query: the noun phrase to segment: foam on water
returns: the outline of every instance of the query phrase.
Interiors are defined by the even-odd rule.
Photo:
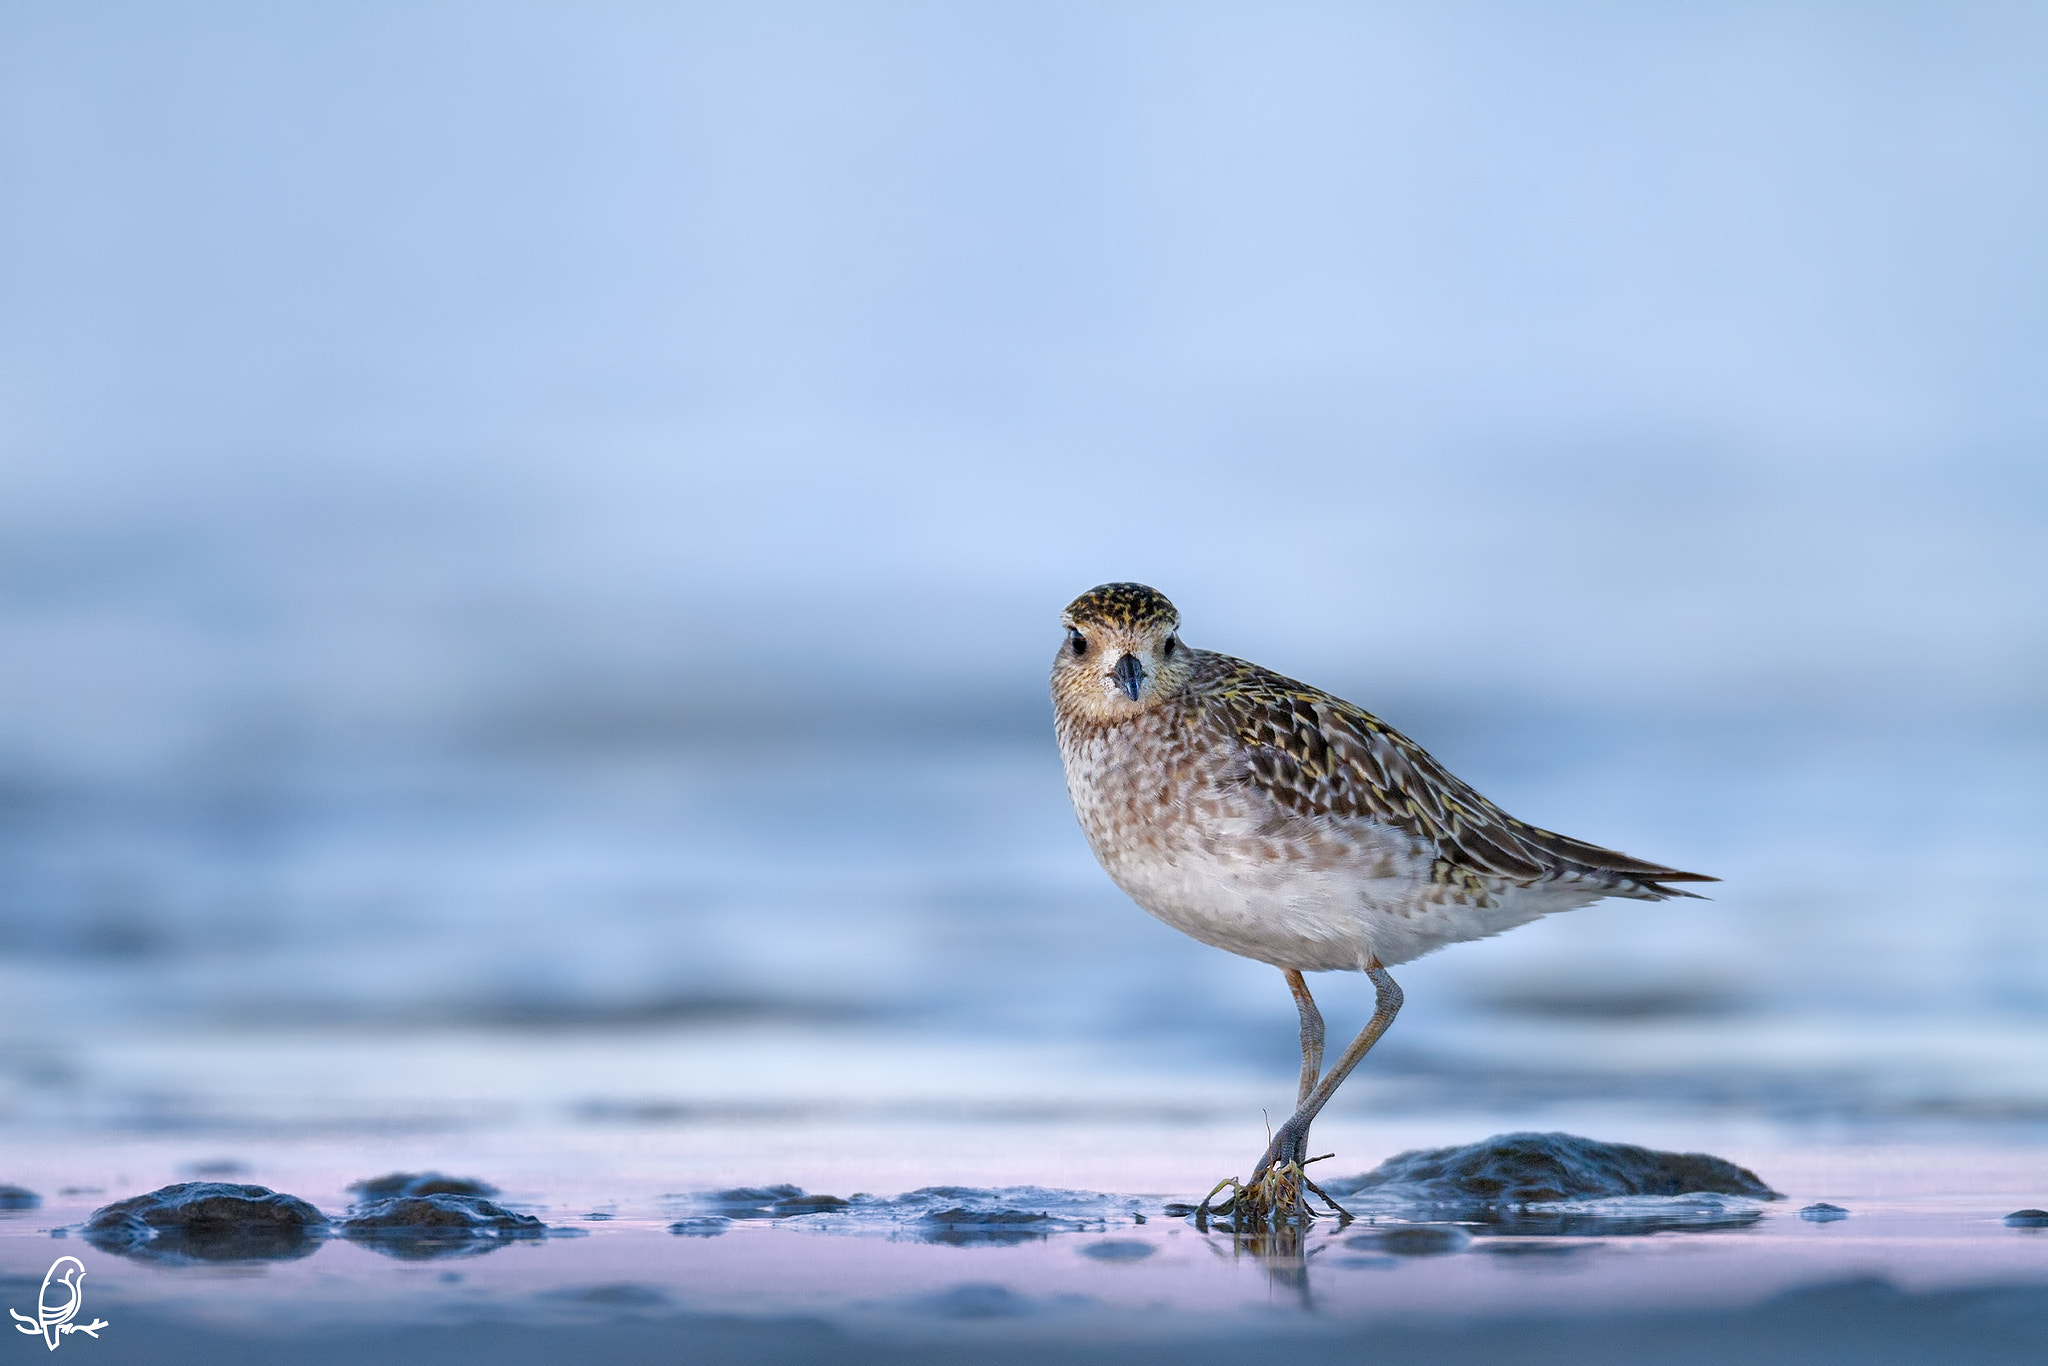
[[[847,1197],[807,1194],[795,1186],[782,1185],[706,1193],[679,1199],[726,1219],[772,1219],[791,1229],[824,1234],[884,1234],[949,1245],[1005,1244],[1045,1238],[1056,1233],[1095,1231],[1136,1223],[1161,1212],[1162,1202],[1144,1197],[1034,1186],[987,1188],[940,1186],[921,1188],[888,1198],[860,1192]],[[698,1234],[714,1231],[699,1218],[671,1224],[671,1232]]]

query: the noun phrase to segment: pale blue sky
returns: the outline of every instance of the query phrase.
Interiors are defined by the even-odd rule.
[[[561,677],[671,690],[741,674],[1029,698],[1066,597],[1105,577],[1146,577],[1182,601],[1191,638],[1358,690],[1501,692],[1650,707],[2027,703],[2041,690],[2048,402],[2048,12],[2029,5],[1218,4],[358,5],[11,3],[0,16],[0,633],[9,748],[171,744],[199,711],[245,704],[430,713]]]

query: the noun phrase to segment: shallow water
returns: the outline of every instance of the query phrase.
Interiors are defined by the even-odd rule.
[[[1627,1338],[1690,1322],[1700,1342],[1760,1331],[1815,1358],[1810,1330],[1871,1360],[1944,1322],[1990,1353],[2011,1323],[2040,1328],[2048,1239],[2002,1216],[2048,1203],[2048,995],[2037,901],[2040,735],[2028,726],[1925,728],[1908,763],[1859,722],[1771,721],[1738,753],[1726,725],[1548,717],[1496,734],[1440,723],[1431,742],[1512,810],[1727,877],[1711,901],[1592,908],[1405,967],[1405,1014],[1315,1130],[1333,1188],[1395,1153],[1534,1127],[1723,1156],[1753,1170],[1788,1199],[1740,1208],[1563,1210],[1415,1235],[1322,1223],[1300,1248],[1248,1246],[1164,1212],[1247,1167],[1293,1092],[1293,1014],[1277,973],[1198,946],[1146,919],[1106,885],[1073,829],[1048,743],[1033,727],[977,729],[942,747],[789,740],[784,764],[736,772],[715,748],[315,755],[257,777],[246,802],[207,805],[188,792],[46,795],[8,827],[11,933],[0,961],[0,1178],[41,1192],[42,1209],[0,1213],[0,1268],[24,1305],[59,1248],[86,1262],[89,1306],[127,1334],[73,1350],[227,1360],[288,1334],[294,1351],[402,1352],[571,1355],[600,1331],[608,1352],[756,1360],[985,1353],[1030,1342],[1216,1349],[1281,1333],[1335,1352],[1359,1332],[1455,1360],[1556,1328],[1563,1357],[1599,1361],[1619,1316],[1646,1316]],[[172,1265],[102,1253],[70,1230],[98,1205],[194,1176],[261,1183],[342,1213],[354,1181],[401,1169],[482,1177],[563,1234],[434,1257],[333,1237],[289,1261]],[[869,1201],[802,1211],[709,1209],[690,1193],[781,1184],[845,1199],[954,1187],[905,1212]],[[1362,983],[1315,979],[1336,1034],[1365,1014]],[[1895,840],[1931,774],[1959,798]],[[1874,1348],[1854,1324],[1891,1324]],[[1850,1217],[1801,1219],[1824,1200]],[[993,1196],[1018,1186],[1082,1194]]]
[[[1233,1107],[1292,1066],[1292,1007],[1273,970],[1196,945],[1135,911],[1096,870],[1073,825],[1042,716],[913,738],[880,725],[733,753],[704,742],[548,749],[532,736],[458,751],[425,747],[274,756],[224,793],[193,782],[19,791],[0,836],[0,1122],[126,1127],[426,1122],[463,1103],[569,1105],[622,1114],[755,1105],[1049,1104],[1160,1103]],[[1446,760],[1516,812],[1638,852],[1721,874],[1709,901],[1598,905],[1403,967],[1409,1006],[1359,1081],[1376,1111],[1646,1098],[1802,1120],[2048,1120],[2048,917],[2038,913],[2048,742],[2034,721],[1918,721],[1909,747],[1885,719],[1697,718],[1686,722],[1482,713],[1418,726]],[[1365,1013],[1363,985],[1343,974],[1314,978],[1337,1032]],[[216,1063],[214,1045],[258,1059],[287,1039],[294,1062],[259,1084]],[[615,1031],[634,1064],[578,1061],[578,1033]],[[398,1031],[412,1035],[391,1066],[340,1076]],[[745,1065],[705,1073],[730,1048]]]
[[[63,1252],[84,1257],[89,1311],[111,1324],[95,1351],[141,1360],[153,1343],[291,1343],[295,1354],[344,1349],[364,1330],[574,1331],[597,1352],[631,1326],[666,1326],[671,1346],[693,1342],[707,1323],[740,1324],[776,1350],[820,1351],[819,1331],[858,1357],[910,1349],[974,1354],[996,1344],[1216,1345],[1246,1335],[1316,1345],[1387,1332],[1465,1334],[1651,1314],[1674,1324],[1699,1315],[1725,1329],[1786,1313],[1817,1326],[1871,1312],[1870,1295],[1913,1322],[1972,1317],[2036,1332],[2048,1322],[2048,1233],[2002,1221],[2019,1202],[2039,1199],[2048,1175],[2032,1149],[1874,1145],[1742,1151],[1788,1198],[1750,1203],[1716,1225],[1645,1217],[1674,1211],[1673,1198],[1608,1203],[1606,1225],[1325,1219],[1303,1239],[1237,1239],[1166,1211],[1198,1189],[1121,1196],[1074,1190],[957,1188],[866,1200],[842,1184],[836,1201],[670,1189],[652,1173],[715,1169],[747,1143],[734,1131],[722,1155],[664,1136],[522,1147],[517,1157],[458,1142],[460,1155],[498,1164],[506,1204],[544,1217],[551,1234],[420,1256],[335,1237],[288,1258],[207,1263],[110,1255],[80,1241],[76,1231],[90,1209],[156,1180],[177,1144],[151,1138],[69,1155],[42,1153],[32,1165],[88,1173],[119,1168],[97,1191],[52,1192],[42,1209],[0,1215],[0,1290],[29,1308],[48,1261]],[[377,1158],[441,1145],[288,1145],[258,1153],[264,1179],[338,1214]],[[933,1167],[972,1132],[898,1128],[839,1140],[821,1129],[805,1165],[849,1179],[887,1142],[912,1143]],[[1815,1223],[1797,1212],[1823,1195],[1850,1211],[1846,1219]],[[1940,1359],[1973,1360],[2005,1341],[1989,1330]],[[1079,1133],[1041,1133],[1053,1158],[1084,1152]],[[1218,1136],[1196,1136],[1194,1160],[1220,1160]],[[976,1211],[1044,1214],[1026,1225],[970,1216]]]

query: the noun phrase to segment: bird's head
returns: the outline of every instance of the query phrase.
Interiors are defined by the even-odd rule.
[[[1067,607],[1061,618],[1066,632],[1053,668],[1053,690],[1057,706],[1102,722],[1131,717],[1179,691],[1191,670],[1190,652],[1178,641],[1178,613],[1166,596],[1140,583],[1110,583],[1088,590]]]

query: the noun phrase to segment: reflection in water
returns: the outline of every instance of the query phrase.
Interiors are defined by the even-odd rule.
[[[339,1226],[344,1237],[385,1255],[407,1261],[483,1255],[511,1242],[544,1239],[549,1231],[538,1217],[513,1212],[477,1194],[436,1193],[417,1196],[402,1196],[359,1203]]]
[[[1111,1239],[1086,1245],[1081,1250],[1081,1254],[1096,1260],[1114,1262],[1126,1262],[1146,1259],[1154,1255],[1157,1249],[1152,1243],[1130,1239]]]
[[[1343,1247],[1357,1256],[1339,1259],[1346,1266],[1387,1266],[1397,1258],[1446,1256],[1475,1247],[1475,1239],[1529,1240],[1642,1236],[1668,1230],[1702,1231],[1748,1227],[1761,1219],[1764,1201],[1779,1198],[1756,1174],[1711,1154],[1666,1152],[1563,1133],[1509,1133],[1461,1146],[1401,1153],[1365,1175],[1328,1183],[1352,1202],[1347,1213],[1306,1225],[1244,1227],[1211,1216],[1206,1204],[1189,1212],[1197,1230],[1228,1236],[1230,1255],[1249,1255],[1263,1262],[1275,1285],[1288,1288],[1309,1303],[1308,1262],[1341,1233]],[[1511,1256],[1547,1246],[1540,1241],[1477,1244]],[[1361,1231],[1354,1220],[1362,1212],[1370,1222]],[[1564,1252],[1580,1244],[1553,1243]]]
[[[1345,1239],[1344,1246],[1358,1251],[1377,1252],[1404,1257],[1438,1256],[1461,1251],[1471,1244],[1472,1235],[1457,1225],[1408,1225],[1384,1228]]]
[[[1237,1232],[1210,1222],[1207,1244],[1218,1256],[1227,1259],[1252,1258],[1262,1265],[1274,1290],[1289,1292],[1303,1310],[1312,1307],[1308,1266],[1310,1257],[1326,1248],[1331,1242],[1330,1236],[1296,1224]]]
[[[171,1229],[140,1238],[117,1230],[86,1230],[82,1236],[97,1250],[135,1260],[164,1265],[184,1265],[200,1263],[289,1261],[309,1256],[322,1246],[325,1234],[308,1230],[272,1227],[242,1228],[227,1226],[201,1226],[188,1229]]]
[[[1090,1301],[1078,1296],[1031,1297],[998,1283],[965,1282],[933,1295],[916,1297],[909,1302],[913,1312],[947,1319],[970,1320],[1023,1318],[1064,1311],[1071,1312],[1089,1307]]]
[[[1479,1236],[1548,1237],[1595,1237],[1640,1236],[1675,1230],[1699,1231],[1743,1228],[1755,1224],[1764,1216],[1761,1207],[1714,1203],[1685,1205],[1676,1204],[1659,1209],[1632,1211],[1612,1209],[1558,1209],[1526,1208],[1492,1212],[1477,1222],[1472,1231]]]
[[[975,1209],[956,1207],[926,1215],[908,1230],[908,1235],[920,1241],[950,1246],[1005,1246],[1045,1241],[1058,1226],[1050,1216],[1037,1212],[1002,1209]]]
[[[1325,1265],[1342,1270],[1392,1270],[1407,1260],[1478,1254],[1545,1264],[1575,1263],[1609,1237],[1634,1237],[1669,1231],[1708,1231],[1749,1226],[1762,1217],[1759,1211],[1706,1222],[1682,1220],[1525,1211],[1493,1221],[1372,1225],[1337,1219],[1306,1229],[1291,1225],[1277,1229],[1237,1232],[1213,1221],[1206,1226],[1207,1244],[1217,1256],[1233,1260],[1247,1258],[1261,1262],[1273,1288],[1289,1292],[1301,1308],[1313,1308],[1311,1265]]]
[[[1477,1246],[1476,1251],[1499,1257],[1554,1262],[1584,1254],[1599,1246],[1598,1242],[1574,1242],[1566,1241],[1505,1239],[1498,1241],[1490,1240]]]
[[[352,1243],[392,1259],[404,1261],[431,1261],[485,1256],[522,1240],[515,1236],[486,1231],[481,1233],[450,1229],[420,1229],[377,1232],[355,1232],[344,1230],[343,1236]]]

